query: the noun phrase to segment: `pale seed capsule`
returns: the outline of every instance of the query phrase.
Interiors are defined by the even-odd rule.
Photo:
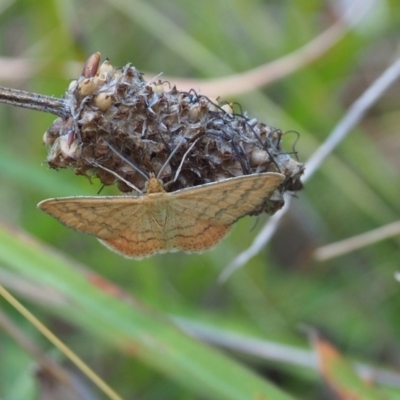
[[[94,78],[93,79],[94,84],[96,89],[98,89],[103,86],[106,81],[107,76],[106,75],[102,73],[103,74],[96,74]]]
[[[98,107],[100,111],[105,112],[109,109],[112,104],[112,98],[110,94],[104,93],[100,93],[94,97],[94,104]]]
[[[159,84],[150,84],[149,87],[151,87],[153,91],[153,93],[158,94],[164,93],[164,89],[163,85]]]
[[[63,168],[68,166],[72,160],[76,160],[78,158],[79,146],[78,142],[74,141],[70,146],[69,143],[69,135],[63,135],[58,138],[54,143],[49,152],[46,160],[52,168]]]
[[[51,167],[56,168],[63,168],[67,166],[67,164],[63,162],[61,162],[60,155],[60,138],[57,138],[53,144],[49,149],[48,154],[46,160]]]
[[[214,106],[210,103],[208,99],[204,97],[201,97],[198,103],[192,105],[188,112],[188,115],[193,121],[197,121],[203,117],[209,110],[210,105]]]
[[[254,149],[253,149],[250,154],[250,165],[253,167],[258,166],[266,162],[269,162],[270,160],[269,156],[267,152],[261,149],[256,149],[258,148]]]
[[[106,77],[112,77],[114,74],[114,69],[113,67],[107,58],[100,66],[98,69],[97,73],[100,75],[104,75]]]
[[[232,115],[233,113],[233,109],[231,104],[225,104],[220,108],[223,110],[228,114]]]
[[[73,92],[76,88],[78,84],[78,81],[76,80],[72,80],[69,85],[68,87],[68,91]]]
[[[116,69],[114,72],[114,78],[118,80],[120,80],[121,76],[122,78],[122,73],[121,69]]]
[[[89,57],[85,63],[82,72],[82,76],[86,77],[84,78],[89,78],[94,77],[97,72],[99,65],[101,55],[98,51]]]
[[[218,111],[219,101],[218,102],[219,97],[215,98],[209,98],[209,102],[208,105],[209,110],[213,112],[217,112]]]
[[[66,135],[60,136],[59,141],[60,151],[62,155],[65,159],[76,159],[77,157],[78,143],[76,140],[73,140],[71,144],[70,139],[71,139],[70,135],[73,135],[73,139],[75,135],[71,132],[71,133]]]
[[[43,142],[46,146],[50,146],[53,145],[56,140],[60,135],[60,133],[63,129],[65,125],[65,120],[62,118],[57,118],[53,123],[53,125],[44,133],[43,138]]]
[[[48,148],[48,146],[52,146],[59,136],[58,132],[52,132],[50,129],[43,134],[43,144],[45,144]]]
[[[79,95],[81,98],[91,94],[93,94],[96,89],[96,85],[93,79],[94,78],[86,78],[80,83],[78,87],[78,91]]]
[[[299,178],[303,173],[305,168],[304,165],[300,164],[291,158],[290,157],[286,163],[286,169],[290,171],[291,173],[291,177]]]
[[[42,140],[44,145],[48,146],[52,145],[54,143],[54,139],[53,141],[49,136],[47,130],[43,135],[43,136]]]

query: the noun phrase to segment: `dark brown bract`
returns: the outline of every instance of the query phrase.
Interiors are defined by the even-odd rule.
[[[81,77],[71,83],[65,95],[65,102],[70,115],[65,118],[57,118],[43,137],[48,149],[47,163],[54,169],[71,167],[76,174],[99,178],[104,185],[116,184],[122,192],[131,192],[132,188],[127,182],[141,191],[152,172],[163,181],[164,189],[169,192],[244,175],[268,172],[279,172],[285,175],[286,179],[265,204],[264,210],[271,214],[283,206],[283,192],[301,189],[300,178],[304,170],[303,164],[299,163],[280,148],[282,132],[248,117],[246,113],[235,114],[232,105],[219,103],[193,91],[182,92],[157,78],[146,82],[141,73],[129,64],[121,69],[114,69],[108,60],[99,66],[100,54],[96,53],[87,60]],[[263,211],[258,209],[255,214]]]

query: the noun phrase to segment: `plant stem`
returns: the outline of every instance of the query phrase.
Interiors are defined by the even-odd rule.
[[[9,88],[0,87],[0,103],[8,104],[19,107],[31,109],[54,114],[60,117],[68,117],[69,113],[66,107],[65,101],[62,99],[52,97]]]

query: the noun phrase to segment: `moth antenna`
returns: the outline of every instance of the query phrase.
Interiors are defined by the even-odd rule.
[[[157,175],[157,178],[159,178],[161,174],[161,173],[165,167],[166,167],[173,156],[177,151],[184,141],[186,137],[182,136],[178,144],[170,154],[167,159],[162,166],[159,171]]]
[[[142,191],[133,184],[122,177],[117,173],[103,166],[96,162],[93,162],[92,165],[96,167],[100,168],[110,173],[118,179],[126,184],[134,190],[141,194],[143,194],[143,191]]]
[[[106,142],[109,148],[116,154],[124,161],[130,166],[137,172],[143,176],[147,181],[149,180],[149,176],[142,170],[131,161],[126,158],[109,144],[110,143]],[[132,187],[131,184],[130,186]]]
[[[200,138],[200,137],[194,141],[185,153],[177,170],[174,178],[172,182],[175,182],[177,179],[183,166],[184,161],[186,157],[189,153],[191,150],[195,145]]]
[[[162,72],[160,73],[152,78],[152,79],[145,83],[147,84],[144,86],[148,86],[154,82],[155,82],[156,79],[160,77],[163,73]]]

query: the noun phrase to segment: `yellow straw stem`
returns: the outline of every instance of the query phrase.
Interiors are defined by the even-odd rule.
[[[109,386],[81,359],[61,341],[29,311],[0,284],[0,295],[7,301],[17,310],[57,348],[79,368],[94,384],[112,400],[122,400],[122,398]]]

